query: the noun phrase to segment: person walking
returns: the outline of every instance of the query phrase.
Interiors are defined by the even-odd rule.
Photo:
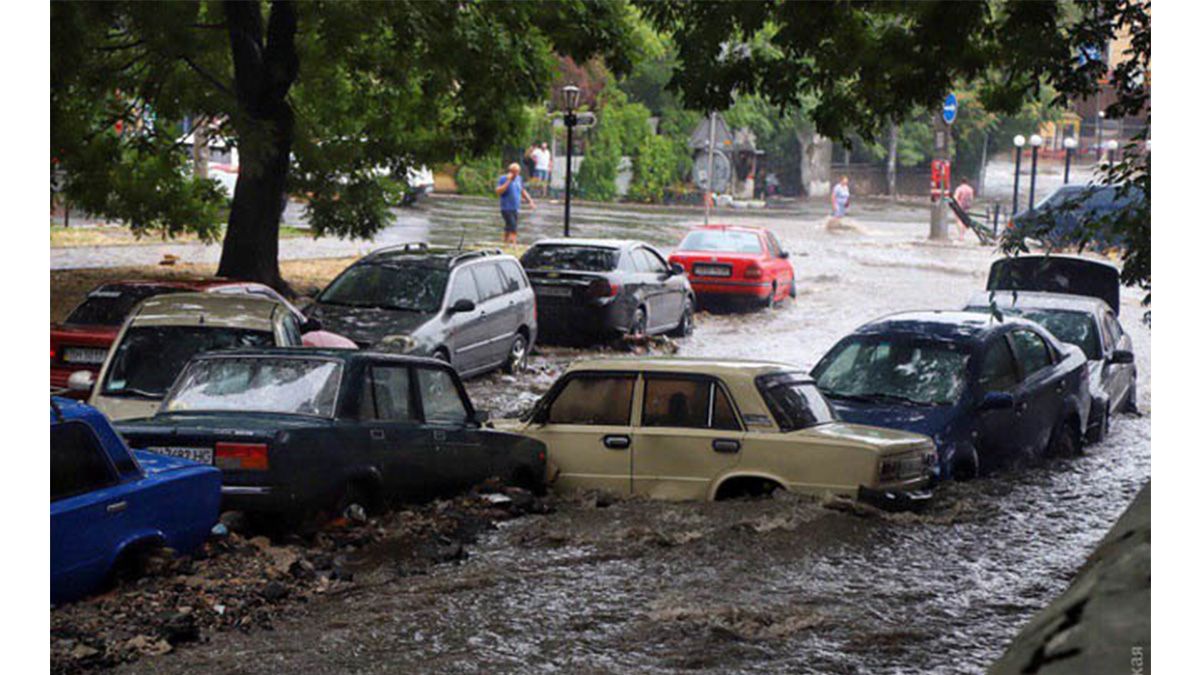
[[[970,210],[975,197],[975,193],[968,180],[963,178],[960,184],[955,190],[953,194],[953,198],[965,212]],[[964,239],[966,230],[968,226],[964,221],[956,216],[960,230],[960,240]]]
[[[540,184],[542,197],[548,193],[550,176],[550,169],[552,157],[547,144],[544,142],[532,152],[532,156],[534,163],[534,177]]]
[[[536,210],[536,204],[524,188],[521,176],[521,165],[515,162],[509,165],[507,172],[499,177],[495,192],[500,199],[500,207],[501,215],[504,221],[504,243],[509,244],[517,244],[518,216],[522,199],[526,200],[529,204],[531,209]]]
[[[839,223],[846,214],[850,198],[849,181],[848,176],[842,175],[838,184],[831,190],[831,197],[832,217]]]

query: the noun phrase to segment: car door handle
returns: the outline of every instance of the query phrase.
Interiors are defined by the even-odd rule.
[[[719,453],[736,453],[740,451],[740,442],[732,439],[714,439],[712,442],[712,446],[713,450]]]
[[[381,440],[385,439],[385,432],[381,429],[371,429],[370,434],[371,438],[375,440]]]
[[[606,448],[613,449],[626,449],[630,447],[631,442],[629,436],[625,435],[607,435],[603,437],[603,443]]]
[[[107,513],[113,514],[122,512],[126,510],[129,504],[125,501],[110,503],[106,508]]]

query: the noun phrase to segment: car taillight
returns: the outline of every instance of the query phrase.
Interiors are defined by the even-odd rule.
[[[744,270],[744,277],[748,279],[757,279],[762,277],[763,271],[761,267],[756,264],[751,264]]]
[[[217,442],[214,448],[214,463],[219,469],[265,470],[269,469],[268,458],[268,445],[259,443],[243,443]]]
[[[600,298],[616,296],[620,288],[619,283],[611,282],[605,279],[601,278],[591,281],[587,289],[587,296],[590,298]]]
[[[56,356],[56,350],[55,346],[51,343],[50,350],[50,359],[51,361],[55,360]]]

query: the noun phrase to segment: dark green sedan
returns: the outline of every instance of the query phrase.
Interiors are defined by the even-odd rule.
[[[464,490],[490,477],[537,490],[545,478],[545,446],[538,441],[485,427],[487,414],[475,411],[453,367],[437,360],[357,351],[286,348],[264,348],[205,353],[188,362],[154,417],[126,421],[117,426],[131,446],[211,464],[222,470],[224,508],[297,515],[319,513],[339,515],[355,504],[371,510],[398,501],[415,501]]]

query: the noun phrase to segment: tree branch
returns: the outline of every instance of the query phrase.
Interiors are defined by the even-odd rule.
[[[203,69],[188,56],[184,55],[180,55],[180,59],[184,61],[189,67],[219,91],[231,97],[236,97],[231,89],[210,73]]]

